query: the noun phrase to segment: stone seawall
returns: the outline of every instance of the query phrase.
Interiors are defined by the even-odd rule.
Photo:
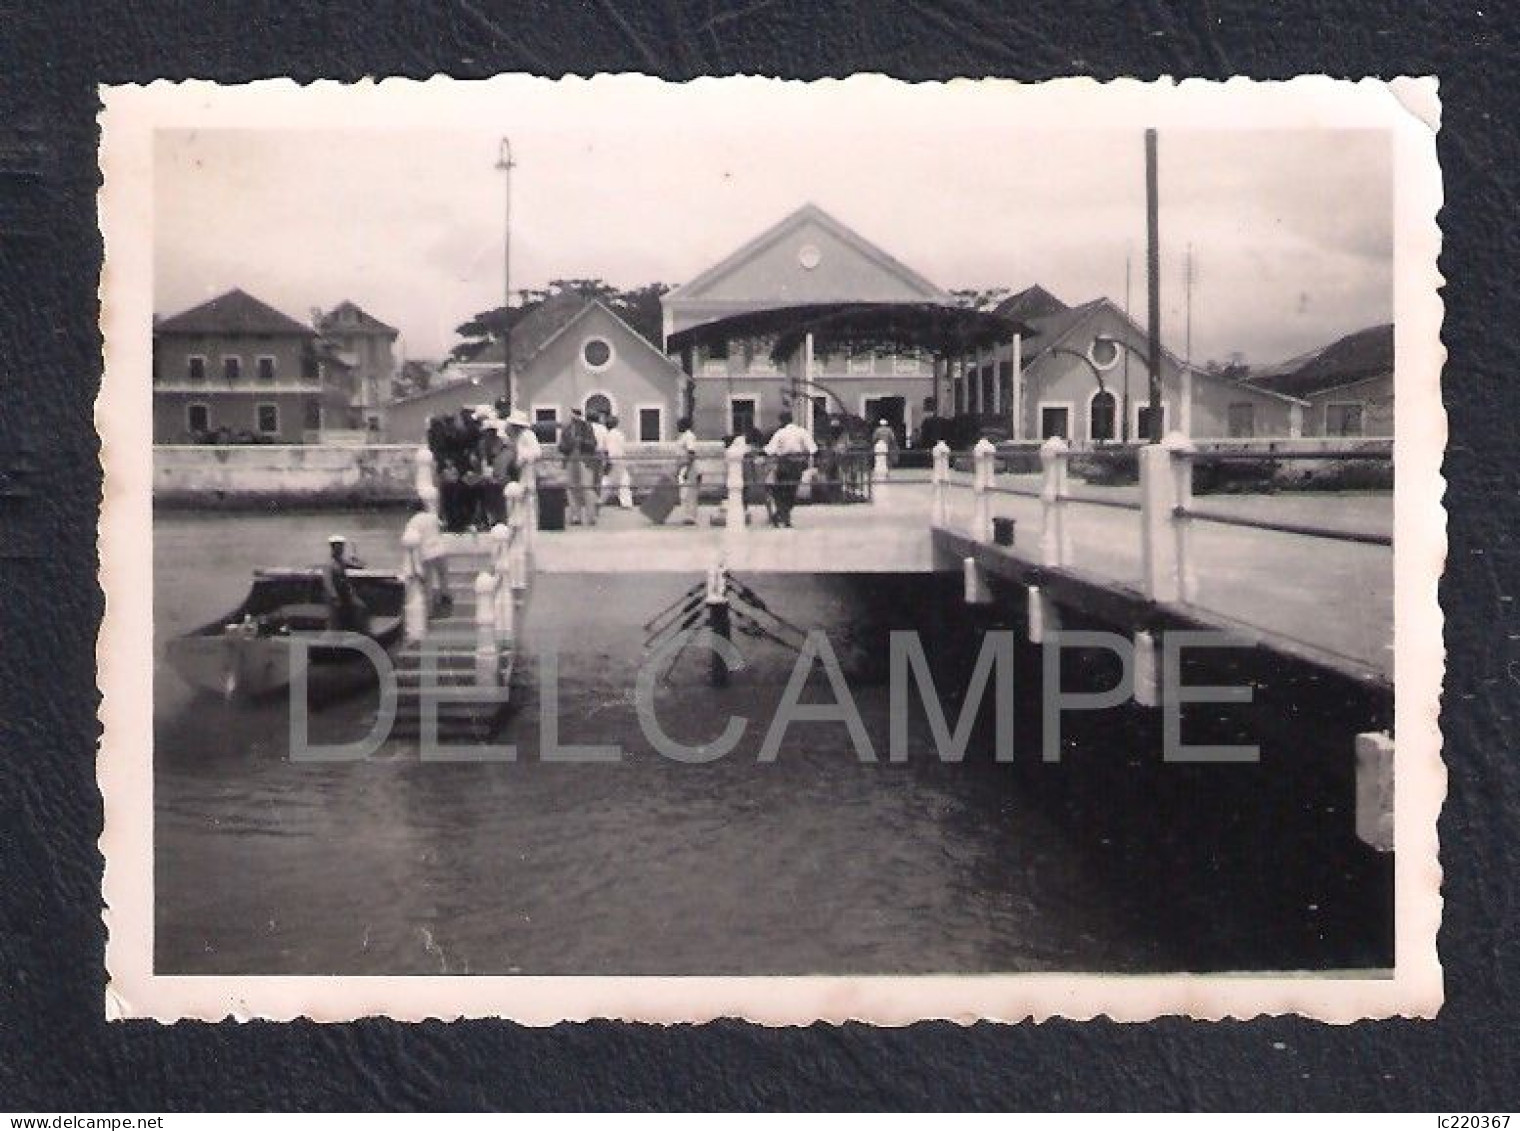
[[[153,492],[155,505],[171,509],[267,508],[273,506],[316,508],[401,507],[415,500],[415,445],[159,445],[154,448]],[[630,444],[628,456],[636,487],[641,488],[673,470],[678,455],[674,444]],[[711,441],[699,445],[698,472],[702,476],[704,496],[720,492],[724,479],[721,445]],[[553,483],[561,474],[558,457],[546,450],[542,474],[545,482]]]
[[[176,508],[264,507],[271,505],[340,507],[404,505],[415,497],[415,445],[340,446],[326,445],[158,446],[154,448],[153,490],[155,505]]]

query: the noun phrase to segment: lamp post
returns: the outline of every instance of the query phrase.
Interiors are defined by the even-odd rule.
[[[511,291],[511,171],[514,166],[510,140],[504,136],[500,142],[499,156],[495,167],[504,174],[504,185],[503,296],[503,319],[502,334],[504,377],[503,395],[509,411],[515,407],[515,392],[513,385],[511,346],[510,303]]]
[[[1161,389],[1160,305],[1159,284],[1159,208],[1157,130],[1149,127],[1145,132],[1146,189],[1147,209],[1147,276],[1149,309],[1148,326],[1148,358],[1150,419],[1147,439],[1152,443],[1160,443],[1163,425],[1160,417]]]

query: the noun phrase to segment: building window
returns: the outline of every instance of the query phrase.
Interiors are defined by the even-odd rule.
[[[187,428],[190,433],[198,435],[210,432],[210,422],[208,406],[204,403],[189,403],[186,408],[186,418]]]
[[[609,342],[602,338],[597,337],[588,339],[582,344],[582,358],[589,369],[599,371],[605,369],[613,362],[613,351]]]
[[[241,357],[234,355],[227,355],[222,358],[224,380],[231,384],[239,380],[241,373]]]
[[[1227,410],[1227,435],[1231,438],[1250,438],[1254,436],[1254,404],[1241,402],[1230,404]]]
[[[1325,436],[1362,436],[1364,428],[1364,406],[1360,403],[1330,403],[1325,406]]]
[[[206,360],[204,356],[192,355],[188,359],[188,380],[193,383],[200,383],[206,380]]]
[[[756,399],[752,397],[730,397],[730,432],[735,435],[746,434],[755,427],[756,419]]]
[[[273,356],[265,355],[257,358],[257,378],[260,383],[273,384],[276,379],[276,360]]]
[[[614,414],[612,401],[606,394],[596,393],[587,397],[583,405],[584,414],[589,419],[594,415],[599,416],[604,423],[606,418]]]
[[[1069,405],[1047,405],[1040,405],[1041,439],[1047,439],[1058,436],[1070,440],[1070,422],[1071,410]]]
[[[257,428],[259,433],[263,435],[271,435],[278,434],[280,430],[278,405],[271,403],[259,403],[257,407]]]
[[[663,437],[663,410],[658,407],[641,407],[638,411],[638,438],[641,443],[653,443],[661,441]]]
[[[308,349],[303,355],[301,369],[301,380],[306,383],[315,384],[320,380],[320,362],[314,350]]]
[[[1089,439],[1095,441],[1109,441],[1115,439],[1116,403],[1114,395],[1105,389],[1096,393],[1090,402],[1089,415]]]
[[[829,423],[828,396],[824,395],[815,395],[811,397],[812,429],[815,433],[820,434],[828,429]]]
[[[1138,405],[1136,412],[1136,438],[1143,442],[1150,440],[1153,434],[1151,430],[1152,412],[1151,405]],[[1159,416],[1157,422],[1158,426],[1154,434],[1158,437],[1165,434],[1166,422],[1165,405],[1160,405],[1157,409]]]
[[[535,433],[542,442],[557,443],[559,426],[559,409],[554,406],[535,406],[533,411],[534,427]]]

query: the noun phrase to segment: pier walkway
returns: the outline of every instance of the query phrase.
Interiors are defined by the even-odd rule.
[[[1200,615],[1197,620],[1283,645],[1372,679],[1392,681],[1393,593],[1391,495],[1290,494],[1222,495],[1195,504],[1189,537],[1189,571],[1195,579],[1191,599],[1183,603]],[[703,507],[699,527],[653,526],[638,512],[604,507],[597,527],[537,533],[533,553],[535,570],[553,573],[673,572],[700,575],[722,554],[727,568],[737,573],[904,573],[959,570],[977,514],[971,474],[950,471],[943,520],[931,524],[936,489],[923,471],[877,481],[871,503],[797,508],[794,529],[771,528],[761,507],[749,507],[752,521],[740,538],[709,521],[724,505]],[[986,547],[987,568],[1027,582],[1039,573],[1071,572],[1146,604],[1140,489],[1076,485],[1063,498],[1068,560],[1047,568],[1041,551],[1044,516],[1040,475],[997,475],[987,497],[987,517],[1014,519],[1013,545]],[[1347,539],[1328,539],[1294,532],[1287,527],[1321,528],[1346,534]]]

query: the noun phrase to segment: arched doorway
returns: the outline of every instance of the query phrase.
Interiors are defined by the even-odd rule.
[[[1089,405],[1089,439],[1096,441],[1104,441],[1113,440],[1116,435],[1116,401],[1114,395],[1106,390],[1101,390],[1093,395]]]
[[[607,395],[600,393],[594,393],[587,397],[583,406],[585,415],[588,419],[595,415],[599,416],[603,419],[613,414],[613,408],[611,400]]]

